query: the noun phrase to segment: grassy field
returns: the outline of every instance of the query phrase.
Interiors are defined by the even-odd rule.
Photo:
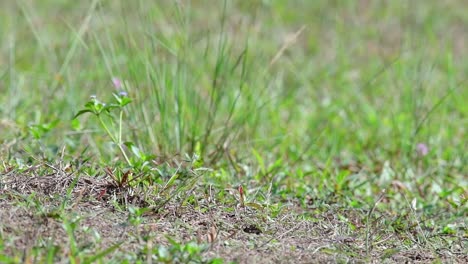
[[[372,263],[468,263],[468,183],[466,130],[468,126],[468,2],[459,0],[391,1],[315,1],[297,0],[155,1],[143,0],[31,1],[0,1],[0,263]]]

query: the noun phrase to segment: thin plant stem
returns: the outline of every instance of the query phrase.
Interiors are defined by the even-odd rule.
[[[123,112],[124,111],[120,110],[119,121],[119,134],[118,139],[120,144],[122,141],[122,126]]]
[[[124,157],[127,163],[131,166],[132,166],[132,162],[131,162],[122,146],[121,138],[122,116],[122,111],[120,117],[119,129],[119,133],[118,138],[115,138],[108,128],[107,126],[99,114],[98,117],[98,118],[101,124],[105,130],[107,134],[111,137],[112,141],[118,146],[120,151]]]

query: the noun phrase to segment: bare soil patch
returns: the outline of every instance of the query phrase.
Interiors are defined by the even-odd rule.
[[[11,173],[1,176],[0,209],[0,234],[4,241],[3,255],[18,257],[22,261],[33,261],[44,256],[51,248],[57,251],[55,262],[65,264],[74,244],[82,252],[93,254],[121,242],[121,246],[105,257],[112,262],[119,262],[125,259],[144,259],[149,249],[170,244],[170,239],[182,244],[192,241],[206,245],[202,254],[205,259],[218,257],[238,263],[330,263],[343,262],[425,263],[437,261],[457,263],[468,263],[468,258],[461,247],[465,241],[451,247],[435,249],[416,244],[406,245],[403,235],[390,232],[378,223],[374,224],[372,235],[372,248],[366,247],[366,229],[361,217],[367,212],[330,206],[327,210],[319,210],[315,207],[305,208],[293,202],[286,202],[281,211],[274,216],[266,209],[240,207],[236,204],[222,203],[207,195],[203,186],[198,186],[193,190],[196,200],[187,201],[176,197],[162,206],[147,205],[145,201],[159,197],[132,198],[142,194],[128,188],[116,188],[105,178],[74,177],[66,174],[40,176],[29,173]],[[117,204],[121,200],[130,205],[150,208],[137,217]],[[67,224],[76,225],[72,234],[66,229]]]

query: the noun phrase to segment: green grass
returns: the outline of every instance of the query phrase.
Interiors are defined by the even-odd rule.
[[[334,242],[309,248],[307,252],[330,257],[332,262],[389,260],[402,261],[394,256],[407,256],[416,248],[432,262],[461,261],[467,253],[467,187],[466,152],[468,53],[467,43],[468,5],[462,1],[182,1],[77,1],[5,1],[0,4],[0,34],[3,40],[0,50],[0,153],[3,171],[0,175],[0,200],[62,224],[69,248],[46,243],[49,233],[18,250],[12,250],[11,233],[0,222],[0,262],[19,262],[35,256],[42,262],[142,261],[183,262],[261,261],[260,245],[297,245],[295,241],[283,242],[289,234],[322,235],[332,229]],[[247,218],[273,240],[252,239],[244,242],[246,259],[232,257],[229,251],[240,246],[220,238],[225,227],[215,224],[219,238],[198,244],[172,229],[164,229],[168,239],[155,244],[138,228],[148,223],[147,211],[154,211],[162,222],[169,221],[165,212],[206,213],[212,211],[203,206],[215,201],[220,214],[238,212],[239,204],[258,212]],[[132,233],[136,243],[116,241],[98,250],[88,250],[83,244],[99,245],[101,240],[75,236],[73,232],[86,232],[78,219],[86,219],[88,211],[80,208],[80,199],[89,199],[84,191],[76,203],[76,189],[87,184],[81,177],[96,179],[88,188],[107,191],[93,197],[120,212],[136,233]],[[117,103],[120,91],[126,91],[131,102],[95,116],[88,113],[74,118],[87,102]],[[13,187],[11,178],[23,174],[41,183],[40,177],[57,177],[55,191],[46,192],[35,186]],[[286,233],[272,233],[262,224],[271,220]],[[140,201],[137,209],[128,206],[132,198]],[[418,143],[428,147],[427,155],[418,150]],[[352,245],[335,237],[354,238]],[[113,78],[121,80],[121,88],[114,87]],[[246,190],[245,202],[237,186]],[[214,250],[221,243],[227,251]]]

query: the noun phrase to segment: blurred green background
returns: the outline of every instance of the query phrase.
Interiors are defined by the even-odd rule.
[[[352,182],[370,183],[376,192],[390,183],[380,179],[386,165],[394,171],[391,180],[407,181],[411,188],[437,193],[443,190],[457,190],[457,198],[466,185],[466,135],[468,51],[468,3],[464,1],[298,1],[50,1],[1,1],[0,6],[0,103],[1,155],[4,160],[24,159],[26,153],[54,159],[63,147],[67,156],[80,157],[85,149],[106,163],[118,154],[95,120],[87,117],[72,121],[74,115],[93,94],[106,102],[117,90],[112,83],[112,78],[120,78],[133,101],[126,110],[124,137],[147,153],[159,156],[168,156],[193,152],[199,147],[206,166],[224,168],[236,174],[241,166],[264,167],[263,174],[266,178],[268,166],[273,166],[279,183],[285,181],[291,190],[305,192],[322,185],[331,187]],[[423,157],[416,152],[417,143],[426,144],[430,152]],[[366,171],[349,181],[339,178],[362,170]],[[259,175],[257,169],[250,176]],[[362,191],[369,195],[367,187]]]

